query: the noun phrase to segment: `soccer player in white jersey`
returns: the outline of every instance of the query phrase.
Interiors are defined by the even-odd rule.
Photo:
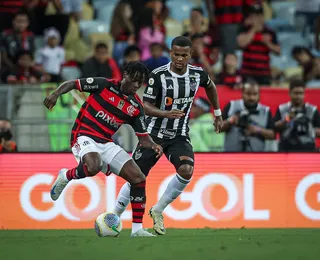
[[[188,134],[188,125],[190,112],[193,101],[199,87],[204,87],[208,98],[214,109],[215,119],[214,123],[216,132],[220,133],[223,123],[216,87],[206,72],[201,68],[188,64],[192,53],[192,45],[190,40],[182,36],[178,36],[172,41],[171,48],[171,62],[154,70],[149,76],[148,85],[145,90],[143,100],[145,108],[147,127],[148,132],[155,142],[162,146],[164,152],[169,161],[174,165],[177,173],[167,186],[166,190],[158,202],[150,209],[149,213],[153,220],[154,224],[154,229],[157,234],[164,235],[166,231],[164,227],[163,214],[164,209],[180,195],[191,180],[194,167],[194,156],[193,149]],[[158,161],[153,150],[144,148],[138,145],[133,155],[134,160],[146,176],[152,168]],[[122,187],[119,193],[116,204],[115,213],[120,216],[124,211],[130,201],[130,186],[127,182]]]

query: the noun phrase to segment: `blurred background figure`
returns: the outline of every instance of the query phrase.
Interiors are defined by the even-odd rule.
[[[17,152],[17,146],[16,142],[12,140],[13,136],[12,134],[11,123],[9,120],[5,119],[0,119],[0,153],[5,152]]]
[[[214,25],[218,25],[220,32],[221,46],[221,50],[224,55],[228,53],[234,53],[238,47],[236,39],[247,10],[255,1],[253,0],[206,0],[206,6],[208,10],[209,22]]]
[[[129,62],[137,61],[141,61],[141,50],[135,45],[131,45],[127,47],[124,52],[124,56],[123,61],[120,67],[121,72],[122,74],[125,68]]]
[[[120,68],[122,73],[129,62],[140,61],[141,61],[141,50],[135,45],[131,45],[126,48],[124,52],[124,58],[122,64]]]
[[[27,13],[23,11],[16,13],[12,21],[12,28],[3,31],[1,37],[1,46],[0,44],[1,52],[1,61],[2,65],[11,69],[15,68],[14,60],[19,52],[24,51],[28,51],[32,54],[34,53],[35,49],[34,36],[32,32],[28,30],[29,23],[29,19]]]
[[[152,43],[157,43],[164,44],[164,34],[161,30],[160,26],[156,23],[156,14],[155,14],[153,9],[149,8],[145,8],[141,13],[141,16],[136,29],[136,40],[138,44],[138,46],[141,50],[142,54],[141,58],[143,62],[144,61],[150,58],[151,58],[151,56],[150,47]]]
[[[111,22],[111,30],[110,32],[114,40],[113,57],[119,65],[120,64],[125,50],[129,45],[135,44],[135,32],[134,25],[132,21],[132,10],[129,1],[121,0],[123,1],[119,1],[114,10]]]
[[[320,59],[319,57],[315,57],[308,48],[300,46],[301,47],[298,46],[293,48],[292,52],[292,56],[302,68],[303,70],[303,80],[306,84],[310,81],[315,80],[319,80],[319,84],[320,82]]]
[[[8,70],[3,73],[3,81],[7,82],[9,84],[35,84],[44,82],[48,82],[50,80],[50,76],[47,74],[42,72],[36,65],[33,59],[33,55],[29,51],[25,51],[23,50],[18,53],[16,57],[16,61],[14,62],[18,65],[15,68],[11,69],[6,69]]]
[[[217,80],[217,84],[225,85],[228,86],[233,89],[239,89],[243,87],[243,81],[242,76],[240,72],[237,68],[237,64],[238,60],[236,55],[231,53],[226,55],[224,59],[222,72],[219,75]]]
[[[209,101],[204,98],[200,97],[195,99],[192,107],[191,111],[193,118],[192,122],[190,125],[190,129],[189,133],[194,152],[214,152],[223,151],[224,134],[216,134],[214,130],[214,124],[213,126],[214,118],[211,112],[211,105]]]
[[[148,59],[144,61],[150,72],[151,71],[155,69],[168,63],[169,62],[169,58],[163,55],[164,49],[164,48],[163,44],[156,43],[152,43],[150,46],[151,57]]]
[[[191,37],[192,45],[193,50],[191,59],[190,60],[190,64],[201,67],[207,72],[212,80],[216,79],[215,78],[215,74],[214,76],[212,65],[213,65],[215,61],[211,59],[210,58],[210,51],[205,45],[203,39],[203,35],[201,34],[196,34]]]
[[[242,66],[241,71],[244,77],[253,78],[260,85],[270,85],[271,81],[270,53],[280,54],[280,46],[278,43],[276,35],[274,32],[265,26],[264,22],[263,9],[258,5],[256,6],[252,6],[249,11],[249,16],[245,20],[244,25],[241,29],[241,31],[237,39],[239,46],[243,49],[243,53]]]
[[[320,117],[316,106],[308,103],[304,101],[305,93],[305,85],[303,81],[297,80],[293,80],[290,84],[289,93],[290,97],[290,101],[280,105],[276,113],[275,119],[275,128],[280,134],[279,151],[284,152],[315,151],[316,147],[316,137],[320,137]]]
[[[95,46],[94,55],[94,56],[90,58],[86,61],[85,62],[82,68],[82,77],[102,77],[111,78],[117,80],[121,80],[122,76],[119,68],[114,59],[110,58],[108,52],[108,46],[104,43],[99,43]]]
[[[262,152],[266,150],[265,143],[266,140],[272,140],[275,138],[273,118],[269,107],[264,105],[259,102],[260,98],[260,93],[259,86],[255,81],[251,80],[245,83],[242,92],[242,99],[230,101],[223,110],[224,125],[222,129],[226,132],[225,136],[224,151],[233,152]]]
[[[51,79],[49,80],[52,82],[61,82],[61,75],[60,75],[63,63],[65,62],[65,52],[63,47],[59,46],[61,40],[60,33],[54,28],[50,28],[45,31],[45,36],[44,36],[46,44],[44,47],[39,50],[36,56],[36,60],[35,60],[38,65],[42,66],[45,72],[49,74]]]

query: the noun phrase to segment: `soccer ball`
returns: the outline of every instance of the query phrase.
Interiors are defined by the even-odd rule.
[[[95,223],[95,230],[98,236],[103,237],[109,236],[113,237],[117,237],[120,233],[122,229],[122,224],[121,220],[116,214],[112,213],[102,213],[96,218]]]

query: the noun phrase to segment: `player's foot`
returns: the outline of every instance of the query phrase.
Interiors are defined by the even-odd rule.
[[[153,207],[149,210],[149,214],[153,220],[153,224],[154,224],[153,228],[156,233],[160,235],[164,235],[166,232],[164,225],[163,216],[161,213],[155,211]]]
[[[51,189],[50,193],[52,200],[56,201],[59,197],[63,190],[67,185],[69,181],[66,176],[67,169],[64,168],[59,171],[57,178],[53,184],[51,188]]]
[[[136,232],[132,234],[131,233],[131,237],[156,237],[155,235],[151,233],[144,229],[141,229]]]

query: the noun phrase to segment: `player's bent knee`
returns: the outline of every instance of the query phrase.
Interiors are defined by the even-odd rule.
[[[186,164],[181,165],[178,169],[178,174],[182,177],[188,180],[191,179],[191,178],[193,174],[193,166]]]
[[[84,159],[84,163],[86,164],[88,171],[89,176],[94,176],[100,172],[102,168],[102,162],[100,156],[98,155],[99,156],[94,156],[88,157]]]
[[[129,180],[128,180],[130,184],[135,184],[140,183],[146,181],[145,175],[142,172],[139,168],[140,167],[136,166],[130,169],[130,173],[128,174],[129,176]]]
[[[143,182],[146,180],[145,176],[140,169],[135,163],[132,159],[125,164],[121,170],[120,175],[123,178],[131,184],[135,184]]]

